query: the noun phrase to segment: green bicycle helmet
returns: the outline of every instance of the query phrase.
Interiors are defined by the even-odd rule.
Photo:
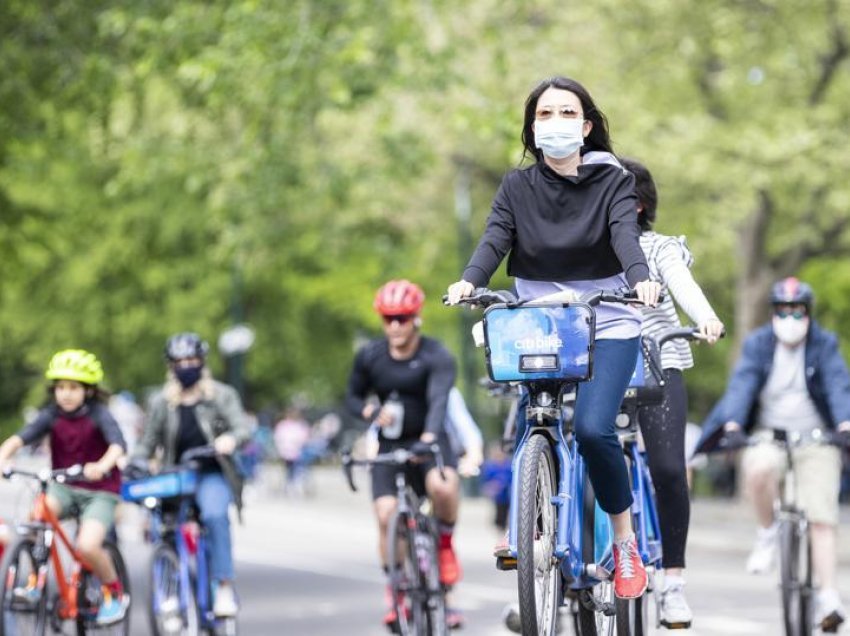
[[[87,351],[78,349],[74,350],[70,349],[57,352],[50,361],[45,376],[49,380],[70,380],[89,385],[98,385],[103,379],[103,370],[100,362],[95,355]]]

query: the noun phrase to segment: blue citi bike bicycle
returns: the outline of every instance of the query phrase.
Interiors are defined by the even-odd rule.
[[[615,599],[613,591],[613,532],[608,515],[599,508],[573,433],[569,404],[580,382],[591,378],[596,306],[599,302],[633,303],[637,300],[630,292],[598,291],[568,302],[549,300],[519,303],[511,293],[478,289],[461,303],[485,308],[483,332],[488,372],[494,383],[520,383],[525,393],[520,413],[527,426],[517,443],[513,461],[512,502],[510,511],[507,554],[496,559],[498,569],[517,570],[520,630],[525,636],[552,635],[558,631],[559,609],[569,599],[577,632],[584,636],[645,634],[648,630],[647,598]],[[638,443],[636,416],[618,419],[634,497],[632,511],[639,551],[650,576],[661,561],[660,535],[651,478]],[[643,389],[653,377],[658,386],[664,382],[653,343],[644,339],[630,389],[625,398],[626,412],[648,402],[650,396]]]
[[[197,636],[205,633],[211,636],[236,636],[238,631],[236,617],[219,618],[212,613],[212,582],[209,575],[207,558],[208,550],[206,534],[194,501],[198,480],[197,459],[216,457],[215,450],[210,446],[202,446],[185,452],[178,465],[153,475],[144,475],[143,470],[125,471],[125,480],[122,486],[122,495],[125,500],[142,505],[150,514],[149,540],[153,547],[149,569],[150,578],[148,608],[150,628],[152,636]]]

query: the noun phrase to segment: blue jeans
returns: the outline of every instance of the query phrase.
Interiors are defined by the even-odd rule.
[[[207,531],[207,555],[211,580],[219,581],[224,580],[230,581],[234,580],[234,569],[232,555],[232,544],[228,509],[233,500],[231,489],[224,476],[219,471],[199,474],[199,481],[195,497],[200,513],[201,520]]]
[[[593,378],[578,385],[574,418],[574,428],[579,450],[586,462],[590,481],[600,506],[607,513],[616,514],[626,511],[632,504],[631,488],[622,449],[616,433],[615,420],[620,408],[624,394],[635,368],[639,346],[639,338],[626,339],[605,339],[596,341],[593,357]],[[521,439],[525,431],[525,407],[528,402],[528,394],[524,393],[519,404],[517,422],[517,440]]]

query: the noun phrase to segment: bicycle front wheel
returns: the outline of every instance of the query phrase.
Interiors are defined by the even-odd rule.
[[[199,617],[194,590],[191,583],[183,590],[180,581],[180,567],[179,558],[172,545],[160,544],[154,548],[149,568],[150,578],[148,610],[151,631],[154,636],[196,636],[200,635]]]
[[[808,533],[797,519],[783,519],[779,526],[781,591],[785,632],[787,636],[810,636],[813,630],[812,599],[811,549]]]
[[[45,579],[39,582],[39,571],[42,566],[35,556],[35,544],[30,538],[21,538],[7,548],[0,570],[2,578],[2,621],[0,621],[0,636],[40,636],[45,634],[47,621],[47,592]]]
[[[418,614],[424,618],[424,630],[415,633],[430,636],[445,636],[448,632],[445,596],[441,582],[437,552],[436,534],[429,518],[423,515],[417,515],[415,527],[411,533],[411,540],[408,544],[408,558],[417,572],[417,592],[410,600],[419,603],[421,608]]]
[[[421,593],[418,587],[418,574],[413,562],[407,555],[408,547],[413,541],[412,527],[416,524],[410,515],[396,513],[390,520],[387,531],[388,565],[390,569],[390,583],[393,606],[397,616],[397,623],[394,627],[401,636],[417,635],[424,632],[426,619],[422,611],[423,606],[416,597]]]
[[[518,516],[517,557],[518,591],[522,632],[524,636],[548,636],[556,633],[558,610],[561,600],[561,574],[554,552],[557,533],[557,510],[552,500],[556,490],[556,470],[549,441],[542,435],[536,434],[528,438],[519,469],[519,500],[516,504]]]

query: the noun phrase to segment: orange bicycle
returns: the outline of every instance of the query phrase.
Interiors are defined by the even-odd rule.
[[[2,601],[2,620],[0,624],[0,636],[42,636],[49,625],[54,633],[61,633],[65,621],[74,621],[77,635],[96,634],[130,636],[129,607],[121,621],[108,625],[101,625],[96,622],[97,613],[105,593],[100,581],[76,549],[57,517],[46,504],[47,488],[51,481],[63,482],[82,479],[82,467],[78,465],[66,469],[56,470],[44,469],[36,473],[15,469],[6,469],[2,474],[7,479],[15,475],[35,480],[39,483],[39,491],[35,498],[30,521],[16,524],[16,537],[6,550],[0,569],[0,597]],[[104,544],[129,599],[129,579],[124,561],[115,543],[107,539]],[[63,544],[69,560],[64,563],[58,544]],[[55,585],[49,581],[52,573]]]

